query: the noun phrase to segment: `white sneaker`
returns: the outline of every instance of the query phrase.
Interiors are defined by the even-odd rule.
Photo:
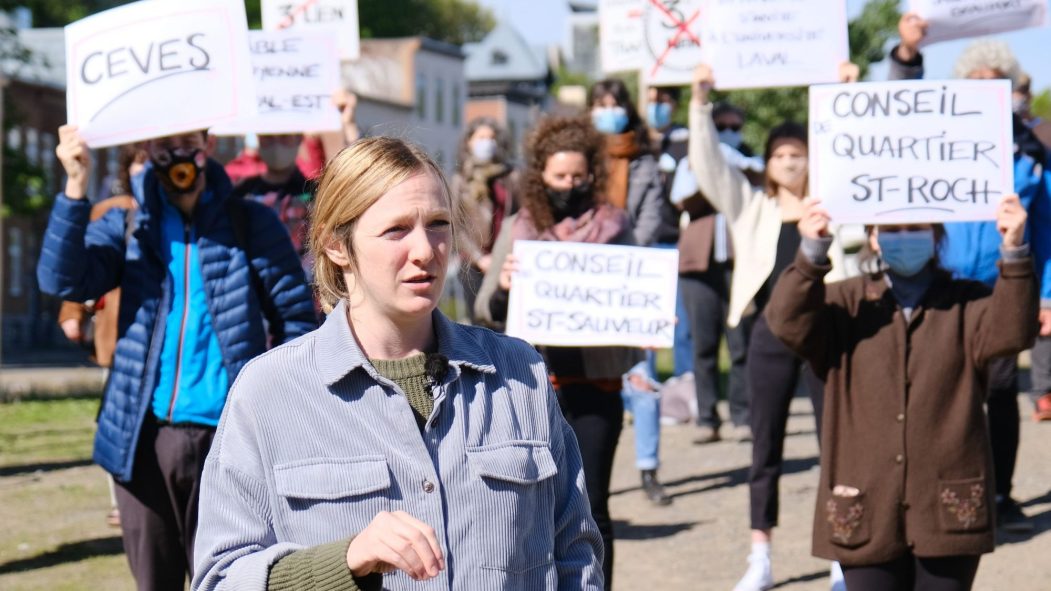
[[[744,575],[735,586],[733,591],[765,591],[772,588],[774,583],[772,575],[770,556],[764,553],[752,552],[748,557],[749,567]]]
[[[847,591],[847,587],[844,578],[842,569],[840,563],[837,561],[832,561],[830,568],[830,591]]]

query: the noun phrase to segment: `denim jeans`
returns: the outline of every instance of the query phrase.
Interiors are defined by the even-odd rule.
[[[682,292],[677,285],[676,294],[676,312],[677,322],[674,329],[673,340],[673,376],[680,376],[688,372],[694,371],[693,364],[693,348],[689,320]],[[655,378],[658,374],[655,355],[647,354],[650,376]],[[677,244],[654,244],[652,248],[677,249]]]
[[[656,470],[659,465],[660,409],[659,383],[650,372],[651,359],[636,364],[624,377],[621,395],[626,409],[632,413],[634,426],[636,465],[639,470]],[[628,376],[633,373],[641,373],[655,390],[651,392],[637,389],[630,383]],[[649,358],[655,355],[649,351],[646,356]]]

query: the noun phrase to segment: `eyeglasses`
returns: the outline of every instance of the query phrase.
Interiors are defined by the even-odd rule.
[[[720,132],[724,131],[728,129],[732,131],[737,132],[742,129],[742,124],[737,124],[729,125],[716,123],[716,127],[717,131]]]

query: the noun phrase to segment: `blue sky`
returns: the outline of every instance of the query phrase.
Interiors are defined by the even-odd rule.
[[[569,12],[566,0],[474,0],[480,4],[490,7],[501,21],[510,21],[532,44],[561,44],[566,34],[566,19]],[[996,36],[1010,43],[1022,66],[1034,78],[1034,88],[1039,89],[1051,87],[1051,28],[1017,31]],[[961,40],[932,45],[924,49],[928,78],[951,78],[952,67],[956,58],[969,41]],[[851,17],[860,11],[866,0],[846,0],[848,13]],[[876,81],[885,77],[885,68],[877,65],[870,76]],[[903,8],[908,4],[907,0],[902,2]]]

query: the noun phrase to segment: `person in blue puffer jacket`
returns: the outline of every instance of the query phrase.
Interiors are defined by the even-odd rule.
[[[1044,148],[1016,113],[1014,119],[1014,189],[1028,213],[1027,240],[1032,245],[1041,298],[1041,314],[1033,322],[1041,322],[1041,335],[1051,334],[1051,308],[1051,278],[1051,273],[1043,272],[1051,266],[1051,195],[1047,189],[1051,178],[1047,173],[1048,157]],[[1020,414],[1018,401],[1017,358],[994,359],[987,367],[988,400],[987,409],[993,453],[998,525],[1007,531],[1018,532],[1032,531],[1033,525],[1010,496],[1019,442]],[[945,224],[946,238],[938,253],[942,266],[953,273],[954,277],[978,280],[992,286],[998,274],[996,263],[999,257],[1000,236],[993,221]],[[1008,79],[1016,87],[1021,73],[1019,63],[1005,42],[986,39],[976,41],[964,50],[954,67],[954,77],[974,79]],[[926,33],[926,23],[916,13],[905,13],[899,23],[900,43],[891,51],[889,77],[893,79],[918,79],[924,77],[923,57],[918,48]]]
[[[207,132],[199,131],[146,141],[150,161],[144,172],[132,179],[132,193],[139,206],[135,210],[113,209],[89,225],[88,172],[91,167],[89,151],[74,125],[61,127],[56,152],[68,176],[64,193],[58,195],[50,217],[37,270],[41,291],[72,301],[92,300],[118,286],[121,290],[116,351],[100,409],[92,459],[114,476],[125,550],[139,590],[182,590],[190,572],[197,515],[198,482],[231,383],[249,360],[267,349],[316,328],[316,319],[310,290],[287,231],[271,210],[252,201],[230,202],[232,185],[222,166],[206,157]]]

